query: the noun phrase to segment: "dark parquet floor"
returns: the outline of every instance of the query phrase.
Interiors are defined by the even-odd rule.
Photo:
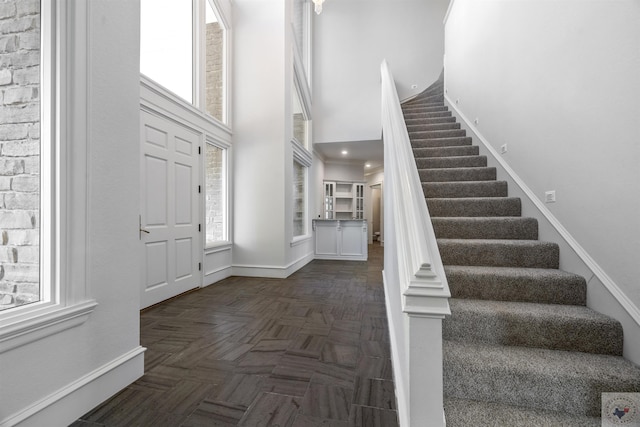
[[[382,247],[370,245],[369,262],[322,261],[316,260],[286,279],[230,278],[208,287],[161,304],[141,313],[141,344],[146,347],[144,376],[112,398],[85,415],[71,426],[293,426],[298,427],[397,426],[396,403],[392,378],[389,341],[382,280]]]

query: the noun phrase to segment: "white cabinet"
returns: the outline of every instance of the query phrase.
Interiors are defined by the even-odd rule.
[[[351,182],[336,182],[324,181],[324,219],[364,219],[364,184]]]
[[[368,244],[367,221],[363,220],[314,220],[313,225],[315,244],[315,259],[350,260],[367,260],[368,256]]]

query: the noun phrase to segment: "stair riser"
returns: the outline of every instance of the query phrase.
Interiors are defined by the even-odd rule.
[[[424,139],[417,139],[411,140],[411,144],[413,148],[434,148],[447,147],[472,146],[472,137],[454,137],[452,138]]]
[[[534,316],[527,313],[499,312],[486,313],[456,308],[456,304],[451,304],[452,315],[443,320],[443,339],[454,341],[463,341],[498,345],[532,347],[564,351],[573,351],[621,356],[623,335],[621,326],[618,322],[586,321],[584,319]]]
[[[459,156],[457,157],[427,158],[416,159],[416,164],[419,169],[450,168],[467,167],[487,167],[487,156]]]
[[[453,147],[423,148],[414,148],[413,150],[414,156],[417,160],[419,158],[438,157],[470,156],[479,154],[479,146],[455,146]]]
[[[443,264],[450,265],[484,266],[503,267],[542,268],[559,269],[559,250],[556,244],[540,242],[530,245],[506,245],[501,242],[495,242],[485,241],[485,243],[465,242],[445,242],[439,239],[438,244]]]
[[[460,129],[460,123],[454,123],[425,124],[415,125],[411,125],[407,124],[407,129],[410,134],[414,132],[430,131],[439,130],[455,130]]]
[[[418,170],[421,182],[443,182],[466,181],[487,181],[496,180],[496,168],[482,167],[484,168],[458,168],[436,169],[422,169]]]
[[[536,240],[538,237],[538,225],[536,220],[531,218],[432,218],[432,223],[437,238],[456,239],[503,239],[526,240]]]
[[[577,276],[562,276],[556,277],[539,274],[535,275],[524,272],[521,276],[517,276],[483,273],[476,273],[470,274],[452,267],[445,268],[448,283],[453,298],[502,301],[515,301],[548,304],[560,304],[586,306],[586,283],[583,277]]]
[[[433,106],[437,105],[444,106],[444,100],[443,96],[434,95],[430,97],[421,99],[416,101],[412,101],[402,104],[402,109],[408,109],[421,107],[428,106]]]
[[[438,138],[461,137],[466,137],[466,131],[462,129],[454,129],[452,130],[439,130],[429,131],[409,132],[409,136],[411,140],[418,139],[431,139]]]
[[[427,204],[431,217],[476,217],[499,216],[521,216],[521,201],[517,198],[455,198],[433,199],[427,198]]]
[[[408,113],[419,113],[440,112],[444,112],[448,111],[448,107],[441,105],[433,105],[429,106],[418,106],[403,108],[403,111],[406,115]]]
[[[456,118],[451,116],[446,116],[444,117],[438,117],[426,119],[425,118],[419,119],[406,119],[405,122],[408,127],[414,125],[418,125],[422,124],[427,125],[431,124],[452,123],[456,123]]]
[[[440,183],[423,183],[422,186],[426,198],[451,198],[482,197],[507,197],[507,183],[503,181],[487,181],[485,182],[456,182],[452,183],[448,182]]]
[[[435,118],[448,117],[452,117],[452,113],[449,111],[436,111],[434,112],[425,112],[419,113],[409,112],[405,112],[404,115],[405,119],[420,119],[427,118],[425,119]]]
[[[433,148],[452,147],[471,146],[471,138],[467,136],[464,137],[452,138],[424,139],[415,139],[411,141],[411,147],[416,148]]]

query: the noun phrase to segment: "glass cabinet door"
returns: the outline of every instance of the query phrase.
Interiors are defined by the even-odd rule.
[[[335,183],[331,182],[325,182],[324,187],[324,219],[334,219],[335,187]]]

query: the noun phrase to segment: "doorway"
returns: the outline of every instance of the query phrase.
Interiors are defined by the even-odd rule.
[[[372,222],[372,229],[373,243],[383,243],[383,218],[382,195],[382,184],[377,184],[370,187],[371,189]]]

